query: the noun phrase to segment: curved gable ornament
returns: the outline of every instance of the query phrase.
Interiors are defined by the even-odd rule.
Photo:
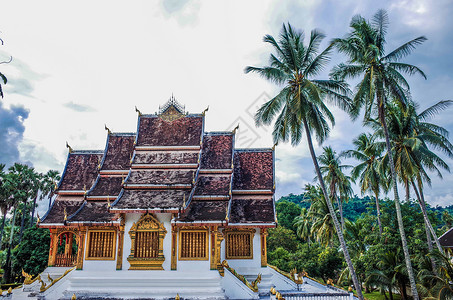
[[[138,221],[133,224],[129,232],[131,239],[131,252],[127,259],[130,264],[130,270],[163,270],[162,265],[165,259],[163,252],[163,240],[167,232],[164,226],[157,218],[150,214],[144,214]]]

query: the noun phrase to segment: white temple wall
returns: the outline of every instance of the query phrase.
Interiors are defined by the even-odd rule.
[[[122,266],[122,270],[127,270],[130,268],[130,264],[127,260],[127,257],[130,255],[131,251],[131,239],[129,233],[130,230],[133,224],[139,220],[142,214],[140,213],[127,213],[129,214],[125,214],[125,227],[124,236],[123,253]]]
[[[258,268],[261,268],[261,250],[260,233],[260,229],[256,227],[256,231],[253,238],[253,259],[229,259],[227,260],[230,267],[234,268],[239,274],[256,274],[255,270]],[[226,260],[226,251],[225,246],[226,244],[224,239],[221,244],[221,261]]]
[[[84,248],[84,253],[83,270],[98,271],[102,272],[103,271],[115,271],[116,269],[116,259],[118,243],[119,243],[118,238],[118,234],[116,234],[116,246],[114,254],[114,260],[87,260],[86,257],[86,251],[88,251],[88,229],[87,229],[85,237]]]
[[[171,266],[171,213],[157,213],[153,214],[164,226],[167,231],[163,241],[163,252],[165,259],[163,266],[164,270],[170,270]],[[130,268],[130,264],[127,259],[131,252],[131,240],[129,232],[133,224],[138,221],[143,214],[141,213],[127,213],[125,219],[124,243],[123,246],[123,270],[127,270]]]

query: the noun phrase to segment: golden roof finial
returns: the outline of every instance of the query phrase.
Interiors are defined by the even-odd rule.
[[[122,176],[122,185],[124,185],[125,180],[124,175],[125,174],[120,175]]]
[[[84,192],[85,196],[87,193],[87,189],[85,183],[83,188]]]
[[[183,209],[186,205],[186,198],[184,193],[183,196]]]
[[[109,196],[107,196],[107,204],[108,208],[112,208],[111,207]]]
[[[71,298],[71,300],[76,300],[77,299],[75,293],[74,293]]]
[[[37,213],[37,223],[38,225],[41,221],[39,215],[39,213]]]
[[[141,111],[136,107],[138,106],[135,106],[135,110],[138,114],[139,116],[143,116],[142,115]]]
[[[72,147],[69,145],[67,141],[66,142],[66,146],[69,150],[69,153],[72,153],[73,151]]]
[[[106,125],[107,124],[104,124],[105,126],[105,130],[107,130],[109,135],[113,133],[111,131]]]
[[[278,144],[278,142],[276,143],[272,146],[272,151],[275,151],[275,149]]]
[[[58,185],[57,182],[54,182],[54,190],[58,189]]]
[[[202,116],[205,116],[206,113],[209,109],[209,104],[208,107],[202,112]]]
[[[175,298],[175,300],[180,300],[180,297],[178,293],[177,294]]]
[[[228,216],[229,212],[229,206],[227,205],[226,209],[226,213],[225,220],[228,221],[229,220]]]
[[[9,287],[9,289],[7,291],[8,294],[12,294],[12,287]]]
[[[64,221],[68,220],[67,219],[67,211],[65,206],[64,211]]]
[[[237,133],[236,132],[239,128],[239,122],[238,125],[233,129],[232,133],[233,135]]]

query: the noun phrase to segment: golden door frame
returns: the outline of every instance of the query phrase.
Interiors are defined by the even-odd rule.
[[[144,214],[138,221],[134,223],[129,231],[129,233],[131,240],[131,252],[127,259],[130,264],[129,270],[163,270],[162,264],[165,260],[163,253],[163,241],[167,231],[164,226],[157,218],[150,214]],[[156,232],[158,233],[158,256],[154,258],[141,258],[135,257],[135,250],[136,234],[141,231]]]

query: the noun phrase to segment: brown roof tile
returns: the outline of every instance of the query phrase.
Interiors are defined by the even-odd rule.
[[[223,175],[211,175],[203,174],[199,176],[195,190],[195,195],[228,195],[230,188],[230,182],[231,176],[230,174],[226,175],[222,174]]]
[[[43,218],[41,224],[62,224],[64,221],[64,210],[66,207],[66,212],[68,217],[77,211],[84,202],[80,198],[74,198],[74,200],[62,200],[56,199],[50,209]]]
[[[89,191],[87,195],[90,196],[116,196],[120,193],[122,186],[122,178],[120,177],[108,176],[99,176],[92,190]]]
[[[234,199],[233,197],[231,208],[230,219],[230,223],[272,223],[275,221],[274,212],[273,202],[272,198],[264,199]]]
[[[201,169],[230,169],[232,160],[233,135],[230,133],[209,133],[204,136],[203,141],[203,146],[201,160]]]
[[[150,115],[144,115],[139,117],[138,139],[137,146],[196,146],[200,145],[203,123],[203,117],[199,115],[189,115],[170,122],[164,120],[158,116]]]
[[[58,190],[83,190],[85,186],[87,190],[91,188],[97,176],[98,172],[98,166],[101,160],[102,156],[102,151],[76,151],[69,154],[63,175],[59,185]]]
[[[207,221],[223,221],[225,220],[228,203],[228,201],[209,201],[203,200],[199,201],[195,200],[190,202],[189,208],[179,217],[178,221],[184,222]]]
[[[111,222],[117,220],[118,216],[116,214],[108,212],[108,203],[105,201],[87,201],[75,215],[68,219],[68,223],[75,222]]]
[[[241,150],[239,151],[235,151],[234,156],[234,167],[233,190],[269,190],[273,189],[273,152],[270,150],[254,151],[256,150]]]
[[[129,177],[127,179],[126,184],[191,184],[194,176],[195,172],[194,170],[132,170]]]
[[[128,170],[130,167],[130,161],[133,151],[135,138],[136,134],[128,133],[123,134],[121,133],[113,133],[108,136],[107,149],[102,165],[101,170]]]
[[[134,164],[195,164],[198,162],[198,158],[199,152],[177,151],[151,151],[149,152],[136,152],[134,159]]]
[[[116,203],[112,204],[112,209],[136,209],[140,210],[153,209],[163,209],[178,208],[182,206],[184,202],[184,198],[188,201],[190,190],[123,190],[124,192],[120,195],[120,199]]]

